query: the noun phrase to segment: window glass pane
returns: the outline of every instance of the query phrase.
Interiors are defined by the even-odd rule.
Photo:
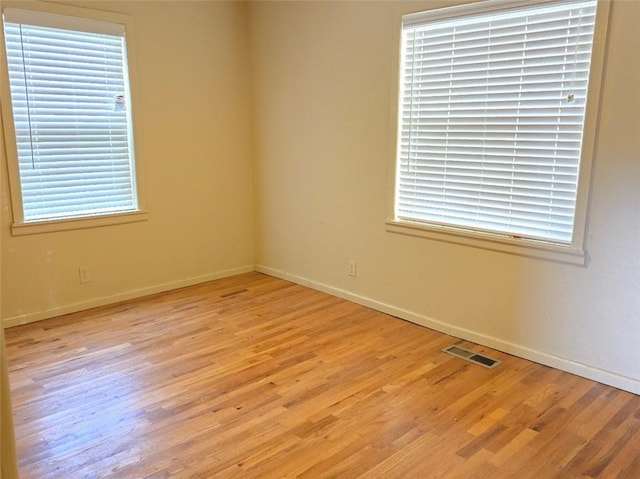
[[[396,213],[397,219],[443,225],[565,244],[572,244],[586,101],[596,9],[596,0],[582,2],[511,7],[499,11],[477,12],[466,10],[466,14],[430,19],[427,11],[422,21],[406,21],[403,26],[398,167]]]
[[[128,102],[129,90],[124,36],[71,30],[5,22],[7,57],[16,138],[24,217],[25,222],[100,215],[137,210],[131,120]]]

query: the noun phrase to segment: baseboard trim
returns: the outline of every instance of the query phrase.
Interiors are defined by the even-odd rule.
[[[175,281],[159,284],[152,286],[101,297],[95,298],[89,300],[53,308],[45,310],[7,318],[2,321],[5,328],[16,326],[93,308],[163,292],[240,274],[254,271],[253,264],[215,272],[204,275],[196,276]]]
[[[259,272],[280,278],[360,304],[376,310],[461,339],[469,341],[548,366],[636,394],[640,394],[640,380],[571,360],[539,351],[511,342],[456,326],[407,310],[313,280],[266,266],[257,264],[254,269]]]

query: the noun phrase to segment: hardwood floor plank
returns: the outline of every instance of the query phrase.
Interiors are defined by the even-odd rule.
[[[338,298],[258,273],[251,273],[13,328],[6,331],[19,460],[23,479],[155,479],[410,478],[640,478],[640,397],[426,329]],[[504,362],[496,369],[485,369],[440,352],[451,343],[481,352]]]

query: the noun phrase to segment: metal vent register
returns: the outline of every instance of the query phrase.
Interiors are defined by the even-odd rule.
[[[452,355],[466,360],[473,363],[478,364],[487,368],[493,368],[499,365],[501,361],[479,354],[456,345],[452,345],[443,349],[442,351]]]

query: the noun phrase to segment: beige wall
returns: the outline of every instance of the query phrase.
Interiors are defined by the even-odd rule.
[[[84,230],[16,237],[10,235],[10,211],[6,179],[3,185],[2,212],[2,317],[11,324],[186,284],[249,268],[253,266],[253,239],[249,83],[245,5],[237,2],[75,2],[82,6],[133,14],[136,30],[140,129],[136,138],[144,161],[144,181],[149,218],[147,222]],[[81,264],[90,266],[92,283],[79,285],[78,268]]]
[[[136,23],[139,99],[142,131],[137,139],[145,158],[145,180],[150,217],[146,223],[12,238],[6,183],[2,201],[2,318],[13,324],[252,268],[254,261],[259,269],[320,288],[447,332],[640,393],[640,165],[640,70],[637,53],[640,49],[640,3],[617,0],[612,4],[601,118],[594,169],[587,243],[590,259],[585,268],[388,233],[385,229],[393,129],[392,112],[398,26],[401,13],[450,4],[446,0],[422,2],[257,2],[247,5],[237,2],[85,2],[93,7],[133,14]],[[80,286],[77,271],[79,265],[90,265],[93,282]],[[347,277],[348,259],[358,260],[358,278]]]
[[[448,1],[431,2],[258,2],[250,6],[254,90],[256,223],[256,263],[259,269],[318,287],[448,332],[640,393],[640,145],[639,2],[617,1],[612,4],[600,127],[595,160],[587,243],[589,262],[587,267],[572,266],[385,232],[392,132],[396,125],[390,119],[400,14],[454,3]],[[357,259],[359,278],[347,277],[347,259]]]
[[[19,476],[15,443],[12,406],[7,364],[5,350],[5,344],[4,329],[0,326],[0,479],[18,479]],[[2,136],[0,134],[0,159],[4,159],[4,144]],[[0,118],[0,130],[2,127],[2,121]],[[0,189],[5,188],[0,185]],[[0,266],[2,264],[0,256]]]
[[[18,468],[15,444],[13,421],[13,415],[11,406],[10,389],[5,353],[4,329],[0,328],[0,479],[18,479]]]

